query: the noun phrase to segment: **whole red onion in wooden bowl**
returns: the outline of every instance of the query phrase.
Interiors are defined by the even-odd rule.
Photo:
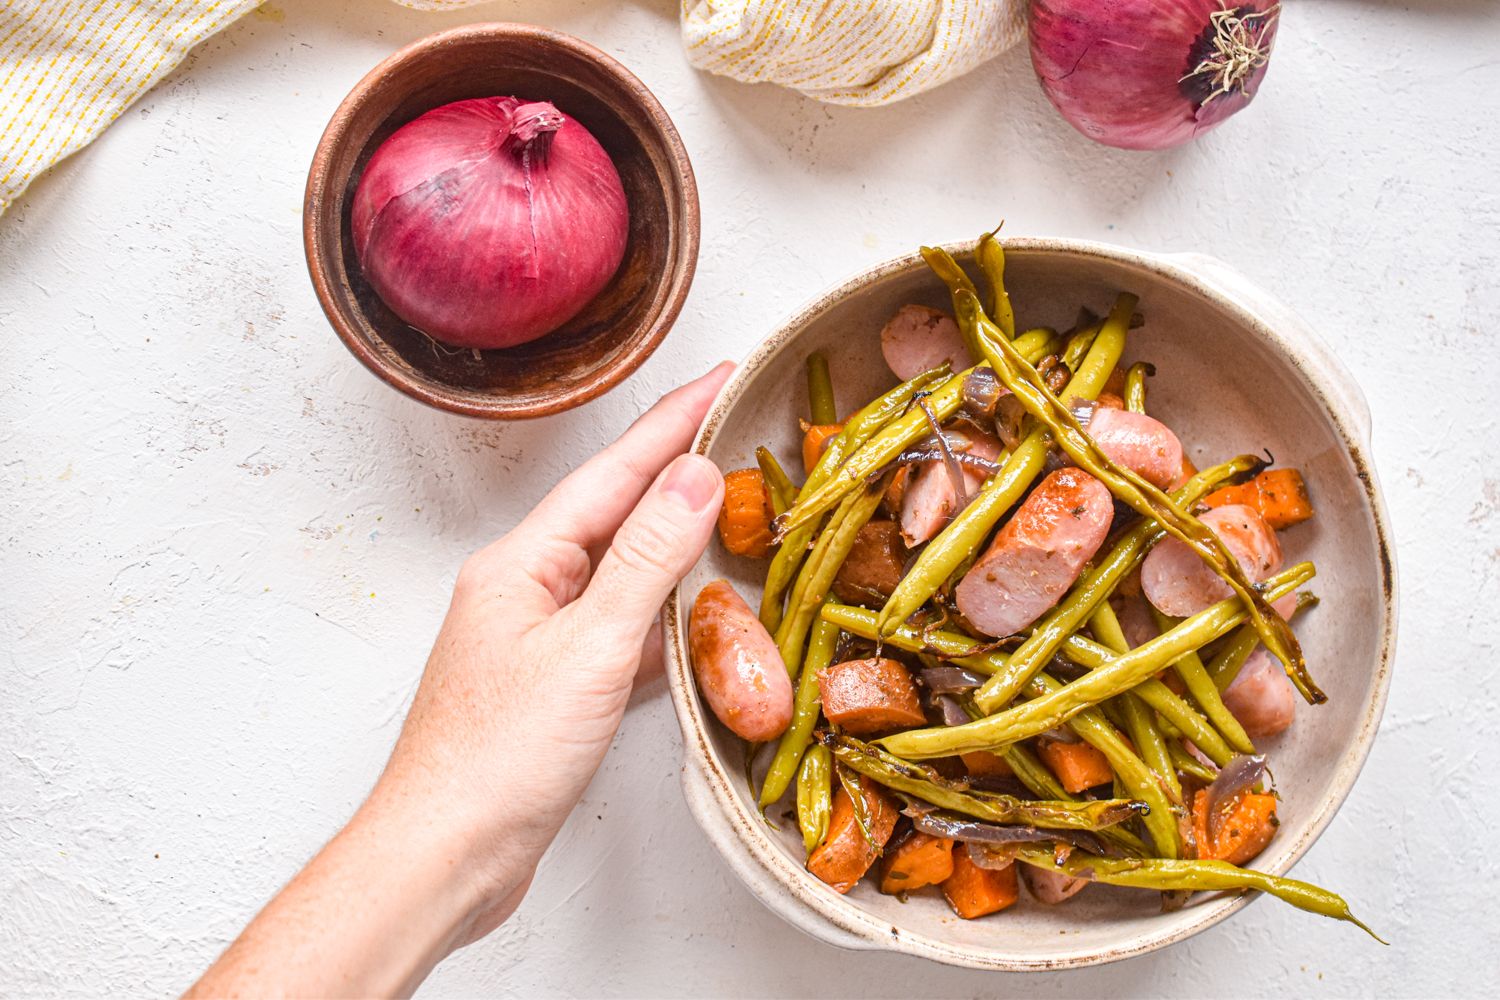
[[[528,24],[470,24],[428,36],[396,52],[359,81],[334,114],[313,156],[304,208],[304,239],[313,286],[334,330],[349,350],[376,375],[416,400],[460,414],[499,419],[535,418],[574,407],[603,393],[631,374],[660,343],[681,309],[694,273],[700,237],[696,184],[684,146],[665,110],[641,82],[614,59],[574,37]],[[438,135],[384,164],[386,145],[427,126],[436,122]],[[456,309],[443,302],[443,286],[467,285]],[[551,200],[566,187],[568,205],[591,204],[588,212],[560,210]],[[525,99],[503,109],[493,101],[498,95]],[[506,185],[525,187],[529,174],[532,190],[497,194]],[[482,206],[508,205],[501,218]],[[623,252],[617,229],[623,212]]]
[[[545,336],[579,313],[608,283],[624,256],[629,213],[619,176],[607,153],[587,130],[550,103],[506,96],[463,100],[440,106],[398,129],[371,157],[355,191],[351,219],[353,245],[367,279],[390,308],[415,328],[449,345],[472,348],[506,348]]]

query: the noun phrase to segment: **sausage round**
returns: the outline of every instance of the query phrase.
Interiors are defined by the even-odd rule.
[[[715,716],[737,736],[760,743],[777,737],[789,726],[793,709],[793,694],[787,671],[774,641],[748,605],[725,579],[712,581],[701,590],[693,606],[689,627],[689,643],[692,663],[698,685]]]
[[[967,366],[963,362],[968,353],[956,322],[946,313],[923,305],[908,304],[901,307],[881,330],[881,350],[888,366],[899,379],[906,381],[947,361],[957,371]]]
[[[1088,885],[1088,879],[1074,877],[1064,872],[1021,863],[1021,872],[1033,897],[1044,904],[1053,905],[1063,902],[1075,895]]]
[[[1146,414],[1100,405],[1095,408],[1085,429],[1105,455],[1116,463],[1132,470],[1154,485],[1165,488],[1177,480],[1182,468],[1183,453],[1180,440],[1166,425]]]
[[[1288,728],[1293,721],[1298,695],[1280,663],[1264,646],[1255,650],[1223,694],[1224,703],[1252,739],[1261,739],[1278,734]]]
[[[823,712],[830,722],[855,735],[870,735],[900,728],[925,725],[926,720],[910,674],[902,664],[892,659],[877,657],[833,664],[822,671],[817,680]]]
[[[911,475],[902,497],[900,520],[901,533],[908,547],[914,547],[934,537],[959,511],[957,491],[943,461],[933,461],[925,464]],[[1004,447],[999,440],[989,435],[974,431],[967,431],[962,435],[952,433],[948,435],[955,451],[962,451],[992,461],[997,460]],[[972,499],[987,478],[983,471],[962,464],[960,470],[967,496]]]
[[[1157,544],[1142,562],[1141,590],[1154,606],[1164,614],[1175,617],[1190,616],[1229,596],[1234,592],[1187,544],[1171,536]],[[1274,532],[1256,510],[1244,505],[1227,505],[1206,511],[1200,518],[1223,542],[1252,583],[1262,581],[1279,569],[1282,562],[1281,548]]]
[[[1105,539],[1114,513],[1110,491],[1094,477],[1073,467],[1051,472],[1020,506],[955,590],[958,608],[969,622],[994,637],[1010,635],[1029,625],[1053,605],[1075,581]]]

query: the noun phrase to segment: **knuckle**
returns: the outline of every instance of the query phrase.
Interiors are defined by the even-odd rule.
[[[638,574],[655,576],[669,574],[677,564],[678,531],[664,516],[629,520],[616,535],[612,548],[620,563],[628,570]]]

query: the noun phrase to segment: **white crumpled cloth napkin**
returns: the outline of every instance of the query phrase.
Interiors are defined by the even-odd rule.
[[[774,82],[826,102],[870,106],[899,100],[960,75],[1019,40],[1024,30],[1022,0],[681,0],[682,39],[691,65],[745,82]],[[258,7],[261,0],[0,0],[0,213],[43,171],[88,143],[152,85],[172,70],[195,44]],[[443,9],[467,6],[480,0],[396,0],[413,9]]]

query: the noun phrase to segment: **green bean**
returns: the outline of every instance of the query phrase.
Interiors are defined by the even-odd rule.
[[[1120,724],[1130,737],[1139,755],[1164,785],[1175,806],[1182,803],[1182,791],[1164,739],[1155,723],[1151,710],[1133,692],[1127,692],[1112,700],[1121,717]],[[1099,605],[1090,620],[1090,628],[1101,643],[1118,655],[1129,651],[1130,645],[1125,636],[1112,606],[1106,601]]]
[[[1171,665],[1182,680],[1187,692],[1209,720],[1233,748],[1244,754],[1256,753],[1253,743],[1241,724],[1224,703],[1217,688],[1197,652],[1188,652]],[[1152,607],[1151,612],[1159,630],[1165,631],[1177,624],[1177,620],[1170,619]]]
[[[827,481],[842,462],[887,423],[906,409],[916,392],[924,390],[938,380],[948,376],[948,366],[944,365],[915,377],[889,391],[857,412],[827,446],[802,488],[804,492]],[[807,555],[816,524],[785,535],[771,561],[762,595],[759,618],[768,631],[775,633],[782,622],[785,592],[794,581],[802,562]]]
[[[1146,378],[1155,375],[1155,367],[1147,362],[1136,362],[1127,370],[1125,379],[1124,400],[1125,409],[1133,412],[1146,413]]]
[[[1252,625],[1246,625],[1234,632],[1208,665],[1207,670],[1217,690],[1222,694],[1236,678],[1248,658],[1260,644],[1260,640]],[[1299,593],[1293,613],[1293,618],[1304,610],[1316,606],[1319,598],[1309,593]]]
[[[923,246],[919,249],[924,260],[942,282],[949,287],[950,291],[961,288],[977,295],[977,289],[968,275],[952,256],[943,249]],[[981,358],[980,349],[974,331],[959,331],[973,361],[977,362]]]
[[[848,495],[834,512],[803,565],[789,593],[786,614],[775,636],[778,649],[791,676],[797,677],[801,666],[804,643],[820,606],[826,599],[838,572],[852,548],[860,530],[870,519],[878,508],[885,488],[885,478],[878,482],[866,485]]]
[[[806,364],[811,423],[817,425],[828,425],[837,424],[838,420],[833,388],[827,358],[820,352],[814,352],[808,356]]]
[[[1052,434],[1057,444],[1082,469],[1103,482],[1113,495],[1145,516],[1156,518],[1168,533],[1184,542],[1224,580],[1244,603],[1264,643],[1287,666],[1289,676],[1307,701],[1316,704],[1327,700],[1309,674],[1297,640],[1285,621],[1276,614],[1219,537],[1155,486],[1130,470],[1119,466],[1098,448],[1060,397],[1052,395],[1035,369],[1023,360],[983,313],[976,296],[961,289],[955,297],[959,325],[977,324],[982,348],[1001,383],[1011,390],[1023,407]],[[1118,323],[1122,302],[1130,296],[1121,296],[1105,325],[1105,330]],[[1134,303],[1130,304],[1122,321],[1127,328]]]
[[[1015,341],[1017,349],[1031,364],[1036,365],[1044,358],[1059,351],[1063,342],[1059,335],[1049,328],[1038,328],[1019,334]]]
[[[832,781],[832,759],[829,751],[820,745],[812,745],[805,753],[798,771],[796,800],[798,822],[806,852],[809,856],[826,836],[831,819]]]
[[[784,539],[795,530],[812,522],[862,484],[866,477],[889,464],[907,447],[931,433],[927,415],[919,408],[912,408],[909,412],[887,424],[867,439],[825,482],[805,485],[794,507],[773,521],[773,531],[778,540]],[[927,407],[939,422],[953,415],[962,406],[965,371],[947,379],[926,397]]]
[[[1136,687],[1182,655],[1235,628],[1248,614],[1241,601],[1231,597],[1183,621],[1180,625],[1095,669],[1057,691],[966,725],[913,730],[886,736],[879,741],[889,752],[916,760],[976,750],[990,750],[1044,733],[1092,705]],[[1313,576],[1311,563],[1300,563],[1265,581],[1272,600],[1295,589]],[[979,709],[989,710],[982,702]]]
[[[1059,863],[1054,851],[1022,845],[1017,854],[1026,863],[1105,883],[1158,890],[1218,891],[1255,890],[1263,891],[1305,911],[1352,923],[1382,943],[1386,943],[1352,914],[1346,902],[1338,895],[1308,883],[1242,868],[1223,861],[1203,860],[1114,859],[1088,855],[1075,850]]]
[[[1102,329],[1102,324],[1096,323],[1080,329],[1067,337],[1061,356],[1062,363],[1071,371],[1075,371],[1082,362],[1095,339]]]
[[[1005,257],[1003,247],[992,232],[980,238],[976,250],[976,259],[989,284],[990,296],[989,313],[1007,337],[1014,340],[1016,335],[1014,315],[1010,299],[1004,283]]]
[[[1124,781],[1132,796],[1145,802],[1150,810],[1143,819],[1162,853],[1175,853],[1177,830],[1171,804],[1143,761],[1130,748],[1112,724],[1098,710],[1090,709],[1071,717],[1066,724],[1082,739],[1103,753],[1113,769]],[[903,624],[884,640],[898,648],[919,652],[930,646],[942,653],[957,653],[972,646],[972,640],[953,633],[936,630],[925,633]],[[822,613],[825,619],[854,635],[870,639],[876,636],[876,616],[868,610],[840,605],[825,607]],[[1004,653],[992,652],[988,654],[950,657],[950,662],[982,672],[992,672],[1004,663]],[[1044,672],[1038,672],[1028,683],[1027,693],[1039,698],[1054,693],[1063,686]]]
[[[857,827],[863,838],[880,853],[885,845],[876,839],[873,832],[873,824],[863,786],[863,779],[860,773],[835,758],[834,767],[840,783],[850,797],[853,816]]]
[[[1020,824],[1053,829],[1097,830],[1129,820],[1143,812],[1145,804],[1131,800],[1032,801],[992,792],[971,789],[966,782],[948,780],[930,768],[908,762],[857,739],[820,729],[816,739],[829,748],[839,763],[889,788],[912,795],[934,805],[980,819],[1003,824]]]
[[[1078,797],[1066,791],[1047,767],[1023,744],[1015,744],[1005,749],[1002,755],[1013,771],[1017,780],[1038,798],[1068,801],[1078,801]],[[1114,826],[1097,832],[1100,836],[1111,841],[1132,856],[1144,856],[1147,852],[1147,845],[1136,836],[1120,826]]]
[[[926,603],[964,560],[982,546],[1003,515],[1012,507],[1042,471],[1051,442],[1046,429],[1035,425],[996,473],[982,487],[974,499],[927,545],[879,613],[882,632],[889,631]],[[1095,399],[1122,353],[1132,302],[1122,324],[1111,321],[1095,340],[1085,360],[1064,391],[1070,399]],[[978,328],[971,322],[960,327]]]
[[[1234,757],[1235,753],[1215,728],[1189,704],[1159,680],[1153,678],[1142,682],[1130,692],[1147,704],[1161,719],[1159,727],[1165,737],[1190,738],[1202,753],[1221,766]],[[1075,655],[1078,651],[1070,641],[1069,658],[1080,663],[1082,657]],[[1099,664],[1108,663],[1108,657],[1102,657]]]
[[[1177,770],[1206,783],[1210,783],[1216,778],[1217,773],[1192,755],[1176,741],[1168,741],[1167,746],[1168,752]]]
[[[1034,624],[1031,633],[1012,654],[1007,670],[991,678],[978,692],[978,704],[986,711],[1010,702],[1024,686],[1029,676],[1048,662],[1069,635],[1075,632],[1101,604],[1105,603],[1121,581],[1140,565],[1152,546],[1166,535],[1156,520],[1148,518],[1125,533],[1104,558],[1087,571],[1057,605]],[[1259,470],[1265,463],[1253,456],[1246,455],[1197,473],[1172,495],[1177,502],[1190,506],[1230,477]]]
[[[772,453],[764,445],[756,448],[757,463],[761,471],[771,497],[773,512],[778,515],[788,508],[797,495],[797,489]]]
[[[820,618],[812,625],[807,650],[795,693],[792,720],[781,738],[775,755],[765,778],[758,802],[763,809],[781,798],[797,770],[804,752],[811,743],[821,707],[818,674],[832,662],[840,629]]]

